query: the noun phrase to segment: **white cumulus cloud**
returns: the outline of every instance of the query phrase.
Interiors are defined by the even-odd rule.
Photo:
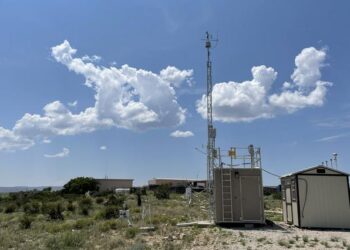
[[[45,154],[44,157],[49,158],[59,158],[68,157],[70,152],[71,151],[67,148],[63,148],[61,152],[54,154]]]
[[[138,131],[143,130],[166,127],[175,127],[184,123],[186,118],[186,110],[179,105],[174,87],[179,87],[182,82],[191,82],[193,70],[182,70],[169,66],[158,73],[123,65],[119,68],[113,67],[103,67],[93,64],[102,58],[95,56],[76,57],[77,50],[71,47],[68,41],[52,47],[52,55],[55,60],[65,66],[74,73],[82,75],[85,79],[85,85],[95,91],[95,104],[78,113],[73,112],[59,100],[54,101],[44,106],[42,114],[35,114],[27,113],[17,121],[12,129],[7,129],[0,127],[0,150],[7,150],[26,149],[34,145],[37,140],[44,142],[54,136],[66,136],[92,132],[98,129],[115,127]],[[77,101],[67,104],[72,107],[77,106]]]
[[[180,87],[183,82],[186,81],[191,87],[193,84],[193,80],[192,76],[193,74],[193,70],[180,70],[175,67],[171,66],[168,66],[168,67],[160,71],[160,77],[166,81],[170,82],[173,86],[178,87]]]
[[[183,131],[177,130],[175,131],[170,134],[171,137],[180,138],[185,138],[194,136],[193,132],[189,131]]]
[[[292,82],[284,82],[279,93],[271,93],[271,88],[277,77],[277,73],[273,68],[263,65],[253,67],[251,71],[253,79],[241,82],[234,82],[234,81],[219,83],[214,85],[212,94],[213,98],[213,119],[217,121],[228,122],[248,122],[262,118],[272,118],[279,114],[287,113],[291,113],[304,108],[321,106],[324,104],[327,91],[332,84],[321,80],[321,73],[320,69],[325,65],[326,54],[326,50],[319,50],[312,47],[303,49],[296,57],[295,62],[296,66],[291,76]],[[206,97],[204,94],[201,99],[196,102],[197,110],[202,117],[206,119],[206,113],[207,109],[206,102]]]
[[[13,131],[5,129],[1,127],[0,128],[0,151],[14,151],[18,149],[20,149],[24,150],[29,148],[35,144],[33,140],[23,137],[14,133]]]
[[[103,145],[101,147],[100,145],[100,150],[107,150],[107,146]]]

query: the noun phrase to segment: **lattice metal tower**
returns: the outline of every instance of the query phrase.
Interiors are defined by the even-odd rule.
[[[212,65],[210,57],[211,41],[212,41],[211,36],[207,31],[206,33],[206,38],[205,47],[207,50],[207,119],[208,131],[207,154],[207,189],[209,196],[209,217],[212,218],[214,209],[213,183],[213,171],[215,163],[216,152],[215,147],[216,130],[213,126],[212,103]]]

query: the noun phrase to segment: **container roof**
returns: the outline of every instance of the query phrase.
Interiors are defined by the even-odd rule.
[[[290,176],[303,173],[306,172],[316,169],[320,168],[327,169],[331,171],[339,173],[339,174],[349,176],[349,174],[338,170],[333,168],[328,167],[323,165],[319,165],[314,167],[304,169],[293,173],[291,173],[281,176],[281,178]]]

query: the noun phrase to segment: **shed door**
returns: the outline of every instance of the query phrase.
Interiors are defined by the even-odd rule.
[[[261,219],[261,200],[260,177],[258,176],[243,176],[241,177],[242,199],[242,219],[246,221],[260,221]]]
[[[293,221],[292,207],[291,192],[291,188],[289,187],[287,187],[285,193],[286,191],[286,205],[287,221],[288,223],[292,223]]]

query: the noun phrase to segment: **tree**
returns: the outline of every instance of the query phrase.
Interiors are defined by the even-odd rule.
[[[63,189],[62,191],[63,193],[74,194],[83,194],[89,191],[98,191],[99,188],[97,180],[93,179],[95,178],[87,177],[79,177],[72,179],[67,183],[65,184]]]

